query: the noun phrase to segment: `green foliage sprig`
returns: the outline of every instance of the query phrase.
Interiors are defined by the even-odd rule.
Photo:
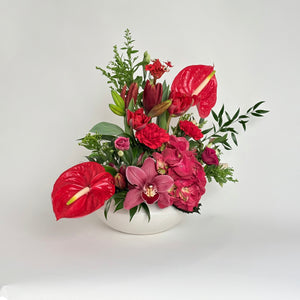
[[[113,89],[115,88],[120,93],[125,84],[129,87],[131,83],[136,82],[140,85],[142,85],[143,80],[142,76],[133,77],[138,68],[146,64],[144,60],[138,63],[137,64],[138,56],[136,55],[139,51],[135,49],[133,45],[134,41],[128,28],[127,30],[126,28],[124,38],[124,46],[119,49],[123,52],[119,52],[118,47],[115,45],[113,48],[113,54],[114,52],[113,60],[106,66],[106,70],[100,67],[96,67],[96,69],[100,70],[104,76],[108,78],[107,84],[110,84],[110,88]]]
[[[257,117],[261,117],[270,111],[258,109],[259,106],[264,103],[264,101],[260,101],[253,106],[249,108],[245,114],[240,114],[240,109],[238,109],[232,117],[229,114],[225,109],[224,104],[218,113],[212,110],[211,112],[214,120],[216,123],[211,127],[202,131],[202,133],[207,136],[201,141],[203,142],[209,140],[213,145],[221,144],[227,151],[233,149],[229,142],[228,137],[230,135],[232,141],[237,147],[238,143],[237,138],[238,131],[232,126],[238,122],[242,127],[245,132],[246,130],[246,125],[249,121],[251,116]],[[207,135],[207,134],[213,130],[213,134]],[[203,121],[201,118],[199,122]]]
[[[233,168],[227,167],[221,164],[222,165],[206,165],[204,168],[204,169],[208,182],[211,182],[213,178],[221,187],[222,185],[229,181],[233,182],[237,182],[237,180],[233,178],[233,172],[234,172]]]

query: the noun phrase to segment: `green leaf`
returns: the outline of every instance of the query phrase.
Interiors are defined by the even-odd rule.
[[[238,146],[238,144],[236,136],[232,131],[231,136],[231,137],[236,146]]]
[[[225,142],[222,144],[225,149],[228,150],[232,150],[232,148],[228,142]]]
[[[270,112],[267,110],[256,110],[255,112],[259,114],[264,114]]]
[[[239,115],[239,119],[249,119],[249,116],[245,115],[241,115],[240,117]]]
[[[253,109],[253,107],[251,107],[247,110],[247,114],[251,112],[250,111],[254,110]]]
[[[228,134],[223,135],[225,136],[216,137],[218,138],[214,139],[212,143],[214,144],[218,143],[222,143],[226,142]]]
[[[225,111],[226,116],[228,121],[232,119],[231,118],[229,114]]]
[[[230,120],[226,121],[223,125],[223,127],[225,127],[229,126],[232,122],[234,120]]]
[[[169,87],[166,82],[165,79],[163,83],[163,87],[162,102],[163,102],[169,99]]]
[[[136,206],[132,208],[129,210],[130,218],[130,222],[136,213],[138,209],[138,206]]]
[[[208,128],[210,129],[202,130],[202,134],[204,135],[211,131],[213,128]]]
[[[218,121],[218,117],[216,113],[212,110],[211,110],[213,117],[215,120],[216,121]]]
[[[219,120],[218,123],[219,127],[221,127],[223,122],[223,120],[221,116],[219,116]]]
[[[242,126],[244,130],[245,132],[246,130],[246,123],[248,122],[243,121],[239,121],[239,122]]]
[[[236,118],[237,119],[238,116],[240,112],[240,107],[234,115],[232,119],[233,122]]]
[[[220,111],[218,115],[218,118],[221,118],[224,112],[224,104],[223,104]]]
[[[143,208],[148,218],[148,222],[150,222],[151,217],[149,208],[148,207],[146,203],[144,201],[140,206]]]
[[[104,213],[105,219],[107,219],[107,215],[110,208],[111,203],[113,198],[111,196],[111,198],[107,200],[105,204],[105,208]]]
[[[124,205],[124,200],[126,199],[122,198],[118,199],[119,198],[115,198],[115,207],[114,212],[119,211],[117,210],[123,209]]]
[[[113,176],[115,176],[117,172],[113,167],[105,165],[106,166],[102,166],[106,169],[104,170],[109,173]]]
[[[119,126],[118,126],[114,124],[106,122],[101,122],[97,124],[90,130],[90,132],[97,133],[101,135],[111,135],[118,136],[125,133],[124,132]]]
[[[263,103],[266,101],[261,101],[257,103],[253,106],[253,110],[254,110]]]
[[[262,115],[254,112],[251,112],[251,115],[258,117],[264,117]]]

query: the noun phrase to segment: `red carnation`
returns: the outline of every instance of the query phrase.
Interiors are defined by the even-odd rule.
[[[139,141],[147,146],[152,149],[156,149],[162,146],[162,144],[169,141],[169,134],[163,129],[154,123],[149,123],[151,124],[147,124],[145,128],[141,130],[136,132],[136,137]]]
[[[190,136],[191,137],[196,140],[198,140],[203,137],[202,131],[196,125],[189,121],[185,120],[183,121],[179,121],[180,129],[184,131],[186,135]]]

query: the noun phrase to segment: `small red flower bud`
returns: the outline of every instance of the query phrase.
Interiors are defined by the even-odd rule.
[[[124,176],[120,173],[117,173],[114,177],[115,186],[119,188],[120,189],[125,189],[126,185],[126,181]]]
[[[161,102],[162,98],[163,91],[162,84],[158,83],[154,85],[151,84],[149,80],[147,80],[144,90],[143,97],[143,104],[146,114],[147,114],[150,112],[152,108]]]

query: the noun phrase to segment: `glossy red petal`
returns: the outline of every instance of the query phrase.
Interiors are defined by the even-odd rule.
[[[201,83],[212,73],[214,68],[213,66],[199,65],[193,65],[185,68],[178,73],[173,82],[171,88],[171,93],[179,93],[186,96],[192,96],[194,91],[198,88]],[[201,118],[207,117],[211,109],[216,103],[217,89],[217,83],[215,75],[214,75],[209,82],[199,94],[194,97],[196,101],[195,104],[196,104]]]
[[[105,202],[108,199],[114,194],[115,190],[113,176],[105,171],[104,167],[95,162],[87,162],[76,165],[62,173],[55,183],[52,192],[52,203],[54,212],[56,216],[57,220],[64,217],[69,218],[81,217],[91,213],[101,207]],[[86,187],[90,188],[88,193],[83,195],[71,204],[67,205],[67,202],[75,195]]]

